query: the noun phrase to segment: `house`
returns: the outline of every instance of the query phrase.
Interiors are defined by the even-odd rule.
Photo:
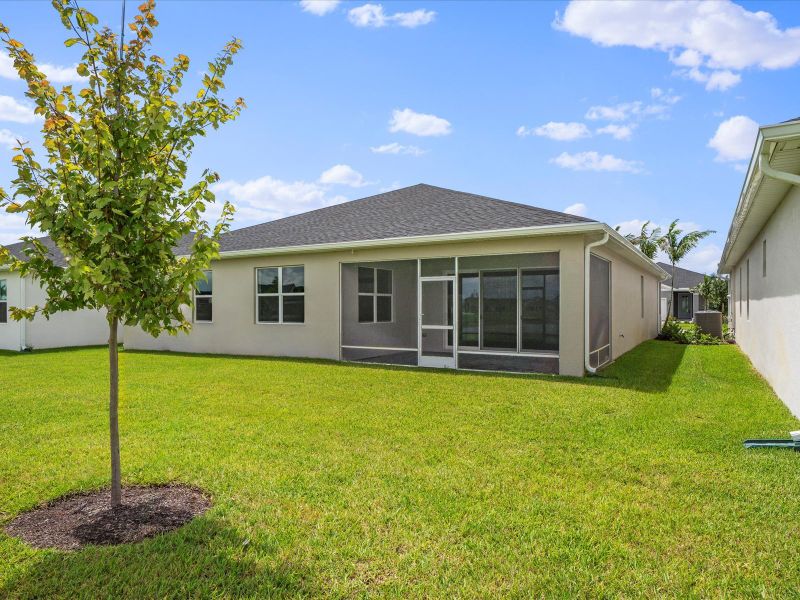
[[[656,263],[668,274],[668,278],[661,283],[661,317],[662,321],[666,319],[668,311],[676,320],[691,321],[697,311],[706,309],[706,303],[705,298],[694,290],[697,286],[703,282],[705,275],[700,273],[675,266],[674,272],[671,264],[660,262]],[[674,276],[674,289],[672,286]],[[672,293],[672,301],[669,300]]]
[[[38,315],[33,321],[15,321],[11,318],[9,308],[13,306],[26,307],[44,303],[46,299],[45,291],[39,283],[30,277],[21,278],[17,273],[11,272],[7,268],[0,264],[0,350],[44,349],[59,347],[96,345],[108,343],[108,325],[104,315],[100,311],[84,310],[58,313],[51,316],[49,320]],[[60,267],[67,266],[64,256],[49,238],[39,239],[50,251],[54,264]],[[27,256],[23,253],[24,242],[5,246],[14,256],[23,259]]]
[[[136,328],[125,328],[125,346],[130,349],[302,357],[436,367],[554,373],[578,376],[601,367],[657,333],[660,282],[667,274],[607,225],[582,217],[421,184],[225,233],[221,240],[220,255],[196,289],[194,306],[186,309],[195,326],[189,335],[152,337]]]
[[[733,217],[720,264],[720,272],[730,273],[730,289],[729,318],[738,344],[795,415],[800,415],[800,255],[798,236],[800,225],[800,118],[783,123],[761,127]]]

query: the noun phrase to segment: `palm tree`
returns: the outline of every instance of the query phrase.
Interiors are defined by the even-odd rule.
[[[678,263],[685,258],[688,253],[696,247],[701,240],[716,232],[712,230],[696,231],[692,231],[683,235],[683,231],[677,227],[678,219],[675,219],[670,225],[667,231],[660,239],[658,243],[661,249],[667,256],[672,266],[671,293],[668,301],[667,314],[667,319],[670,316],[672,301],[674,296],[675,278],[675,268]]]
[[[627,240],[640,249],[642,253],[652,260],[654,260],[660,244],[661,238],[661,229],[655,226],[651,231],[647,231],[651,221],[646,221],[642,226],[639,234],[628,234],[625,236]]]

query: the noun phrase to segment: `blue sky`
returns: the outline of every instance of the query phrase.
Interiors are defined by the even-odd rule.
[[[230,97],[243,96],[249,106],[239,119],[200,142],[190,163],[195,174],[207,166],[221,173],[218,197],[232,200],[239,210],[234,227],[242,226],[422,182],[585,215],[629,230],[645,219],[664,225],[676,217],[693,226],[718,230],[684,263],[687,267],[712,272],[722,249],[758,124],[768,124],[799,116],[800,5],[792,3],[654,3],[396,2],[195,2],[186,0],[159,3],[155,51],[166,58],[181,52],[193,60],[188,86],[196,86],[207,61],[234,35],[245,45],[226,81]],[[47,2],[2,2],[0,18],[49,70],[54,81],[76,79],[72,66],[79,58],[78,47],[64,48],[65,31]],[[23,87],[0,55],[0,185],[9,188],[12,135],[36,141],[40,123],[30,117]],[[105,23],[118,28],[120,2],[86,3]],[[18,217],[0,215],[0,242],[10,242],[26,230]]]

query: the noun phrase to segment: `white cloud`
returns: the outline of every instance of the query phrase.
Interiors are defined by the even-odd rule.
[[[300,5],[303,11],[319,16],[323,16],[333,11],[339,5],[341,0],[300,0]]]
[[[586,216],[588,208],[585,203],[576,203],[567,207],[562,211],[565,213],[570,214],[578,216]]]
[[[680,267],[693,271],[708,274],[713,274],[717,272],[718,265],[721,258],[722,250],[718,245],[711,243],[706,244],[701,244],[688,254],[679,264]],[[669,262],[666,256],[662,255],[656,258],[664,262]]]
[[[385,13],[382,4],[371,4],[370,3],[351,9],[348,13],[348,20],[354,25],[358,27],[365,27],[380,28],[392,24],[408,28],[415,28],[419,26],[429,24],[434,21],[436,14],[434,11],[419,9],[409,12],[400,12],[392,14]]]
[[[715,160],[721,162],[749,160],[753,150],[758,131],[758,124],[747,116],[739,115],[723,121],[718,127],[714,135],[708,142],[708,146],[718,152]]]
[[[627,141],[631,139],[635,125],[618,125],[613,123],[600,128],[595,131],[599,134],[606,134],[611,135],[614,139]]]
[[[396,109],[392,112],[392,117],[389,123],[389,132],[404,132],[419,136],[441,136],[450,134],[452,131],[451,123],[445,119],[429,114],[418,113],[407,108],[402,110]]]
[[[609,106],[601,105],[591,106],[584,117],[590,120],[625,121],[636,117],[641,118],[651,116],[664,116],[669,110],[669,106],[662,103],[646,104],[640,101],[633,101]],[[681,99],[678,96],[674,103]]]
[[[342,164],[337,164],[322,173],[319,180],[323,184],[331,184],[344,185],[352,187],[362,187],[370,183],[365,181],[363,175],[348,165]]]
[[[591,136],[591,133],[585,124],[577,122],[549,122],[541,126],[534,128],[526,128],[522,125],[517,131],[517,135],[521,136],[534,135],[545,137],[555,140],[562,141],[571,141]]]
[[[564,152],[558,156],[550,160],[550,162],[560,167],[578,171],[599,171],[638,173],[642,172],[641,165],[638,161],[627,160],[608,154],[602,155],[595,151],[590,151],[571,154]]]
[[[375,147],[370,148],[373,153],[380,154],[404,154],[416,156],[420,156],[426,153],[427,151],[412,145],[403,145],[396,142],[390,143]]]
[[[0,95],[0,121],[5,121],[21,123],[32,123],[36,121],[38,117],[34,113],[34,108],[32,105],[24,104],[9,96]]]
[[[705,71],[697,67],[693,67],[689,69],[675,71],[676,74],[699,83],[705,84],[705,89],[709,91],[719,90],[720,91],[725,91],[737,85],[741,82],[741,75],[728,70]]]
[[[16,134],[7,129],[0,129],[0,146],[4,146],[8,148],[8,149],[12,149],[17,146],[17,140],[22,138]]]
[[[635,234],[639,234],[643,225],[647,222],[647,220],[641,219],[632,219],[632,220],[620,222],[615,226],[619,228],[619,233],[623,235]],[[651,223],[649,226],[651,228],[658,226]]]
[[[681,96],[674,94],[672,89],[664,90],[658,87],[654,87],[650,89],[651,98],[659,100],[661,102],[668,104],[673,105],[680,101],[683,98]]]
[[[418,9],[411,12],[400,13],[396,13],[390,17],[395,22],[400,26],[408,28],[414,28],[423,25],[430,24],[435,18],[436,12],[422,9]]]
[[[17,242],[22,235],[37,235],[38,231],[30,229],[25,220],[24,214],[20,213],[8,213],[4,211],[0,211],[0,244],[9,244]]]
[[[688,0],[681,2],[570,2],[562,16],[557,15],[554,24],[556,28],[587,39],[601,46],[632,46],[644,49],[654,49],[667,53],[674,64],[692,70],[703,66],[712,71],[705,83],[708,90],[723,90],[733,86],[733,73],[723,73],[755,67],[766,69],[784,69],[800,64],[800,27],[781,29],[777,21],[770,13],[763,11],[752,12],[728,0]],[[716,84],[709,83],[714,76]]]
[[[237,208],[234,218],[235,227],[240,227],[264,222],[339,203],[347,199],[340,195],[330,196],[327,187],[316,182],[297,181],[287,182],[268,175],[241,183],[233,180],[220,182],[211,187],[218,197],[217,204],[221,206],[221,201],[230,200]],[[208,219],[218,213],[219,207],[210,207]]]
[[[77,74],[77,63],[70,66],[60,66],[47,63],[42,63],[37,65],[40,70],[45,74],[51,83],[75,83],[82,82],[87,79]],[[0,52],[0,77],[16,80],[20,79],[11,59],[6,53]]]

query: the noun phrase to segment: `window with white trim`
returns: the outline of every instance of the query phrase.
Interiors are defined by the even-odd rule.
[[[7,291],[7,281],[4,279],[0,279],[0,324],[7,323],[8,321],[8,314]]]
[[[358,323],[370,323],[391,322],[393,313],[393,270],[369,267],[358,267]]]
[[[194,321],[200,323],[204,322],[209,323],[213,321],[213,274],[211,270],[203,271],[204,277],[196,282],[194,293]]]
[[[305,311],[304,265],[256,268],[256,323],[281,323],[300,324],[304,323]]]

